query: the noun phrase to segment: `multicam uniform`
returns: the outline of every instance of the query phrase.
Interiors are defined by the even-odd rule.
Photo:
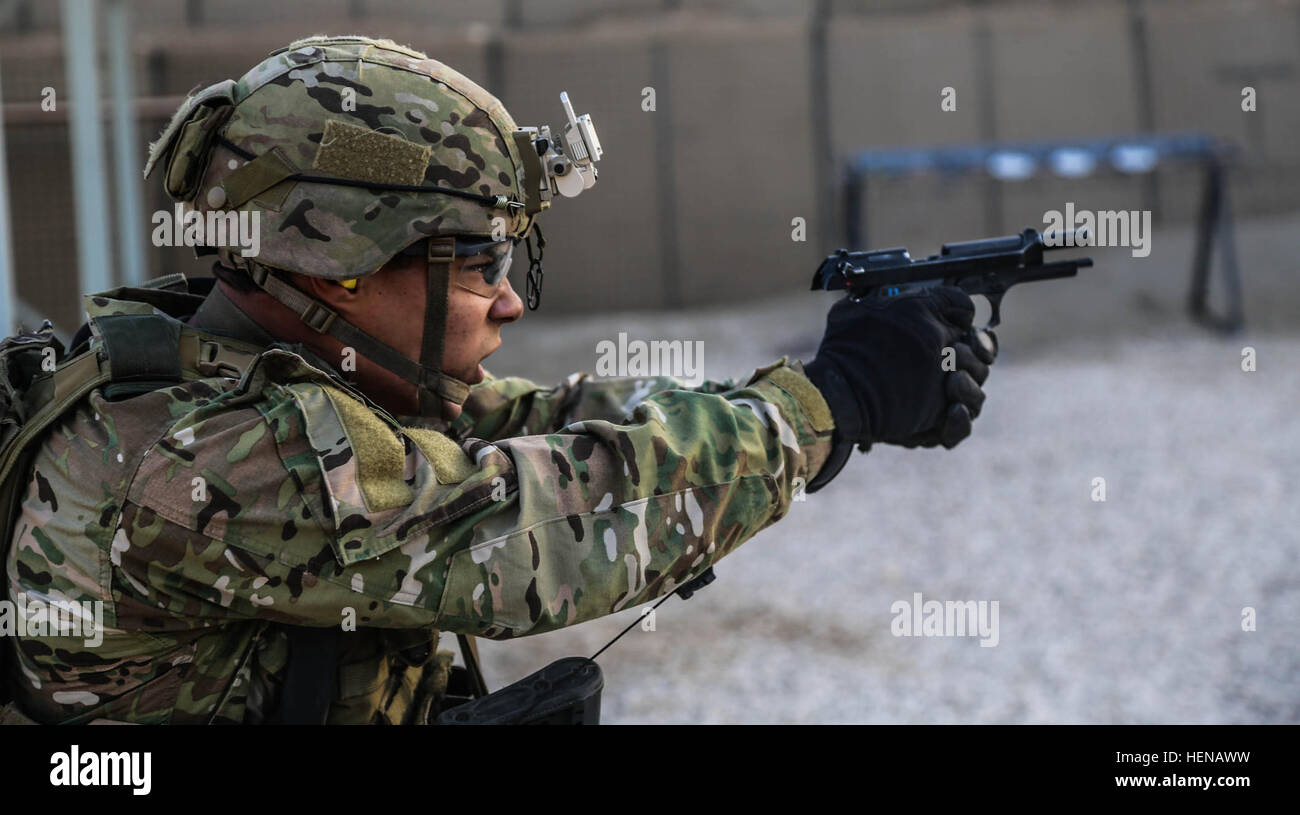
[[[353,614],[358,630],[343,635],[331,721],[422,721],[444,684],[450,653],[431,653],[439,630],[502,639],[549,631],[634,607],[689,580],[787,512],[798,479],[811,480],[830,451],[831,419],[826,405],[797,362],[763,367],[744,383],[710,382],[690,390],[668,377],[598,381],[578,373],[549,390],[519,378],[491,379],[473,388],[464,413],[446,432],[402,427],[309,354],[273,347],[256,355],[241,379],[211,377],[112,402],[98,388],[54,427],[38,453],[6,566],[9,597],[103,601],[105,636],[94,649],[73,638],[17,637],[16,699],[26,714],[40,721],[80,723],[99,718],[148,723],[256,722],[270,716],[288,664],[283,625],[338,628]],[[120,295],[86,299],[89,316],[159,311]]]
[[[6,563],[8,597],[104,603],[104,642],[31,634],[18,637],[10,680],[20,710],[41,722],[275,722],[289,677],[310,663],[289,652],[305,631],[336,632],[337,653],[318,672],[334,671],[331,722],[426,722],[446,684],[451,654],[435,650],[439,630],[495,638],[531,635],[611,614],[672,590],[785,514],[799,479],[812,480],[829,453],[832,424],[827,404],[796,363],[763,367],[743,384],[719,382],[688,390],[667,377],[599,382],[577,374],[551,390],[511,377],[468,387],[440,371],[453,245],[462,239],[524,241],[558,186],[545,130],[518,128],[498,100],[448,66],[390,42],[357,38],[311,38],[276,53],[238,80],[219,83],[190,97],[152,148],[148,169],[164,168],[164,189],[173,199],[206,215],[260,212],[260,254],[254,259],[217,246],[222,266],[241,274],[322,331],[417,386],[423,419],[435,418],[443,400],[465,403],[454,424],[406,426],[373,405],[306,349],[278,346],[217,290],[205,301],[191,293],[119,291],[86,299],[88,314],[115,375],[125,315],[165,315],[161,337],[198,309],[177,350],[196,347],[195,328],[247,342],[239,379],[199,372],[134,394],[109,386],[93,390],[48,431],[36,456]],[[282,280],[290,271],[349,284],[413,247],[428,263],[424,343],[418,364],[365,335]]]

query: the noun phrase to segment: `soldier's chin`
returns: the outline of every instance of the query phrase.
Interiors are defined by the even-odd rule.
[[[475,367],[472,372],[467,375],[462,372],[456,372],[448,371],[449,374],[456,379],[469,385],[474,385],[483,381],[486,377],[486,373],[481,364]]]

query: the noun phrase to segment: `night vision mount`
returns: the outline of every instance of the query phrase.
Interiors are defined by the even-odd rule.
[[[527,213],[532,214],[549,207],[550,201],[556,194],[571,198],[594,186],[598,177],[596,163],[604,154],[589,113],[577,116],[566,92],[561,92],[560,99],[568,119],[563,132],[564,145],[557,144],[549,126],[519,128],[515,131],[514,138],[524,161],[527,190]]]

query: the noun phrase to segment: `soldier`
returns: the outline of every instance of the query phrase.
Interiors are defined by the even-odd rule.
[[[256,258],[216,246],[215,281],[173,280],[91,296],[80,359],[99,360],[99,383],[66,410],[36,450],[6,559],[8,596],[103,602],[103,639],[95,647],[37,632],[11,638],[11,713],[43,722],[240,723],[299,721],[420,723],[430,721],[444,697],[452,654],[435,650],[439,631],[502,639],[545,632],[623,610],[677,589],[787,512],[800,479],[818,489],[836,474],[854,444],[954,445],[970,432],[994,347],[971,331],[972,305],[962,292],[945,288],[876,305],[843,301],[833,308],[819,355],[808,367],[782,359],[745,378],[687,388],[672,378],[597,381],[578,373],[553,388],[487,375],[480,364],[524,308],[507,275],[519,242],[533,258],[535,220],[552,196],[591,185],[598,144],[582,130],[565,157],[555,153],[546,130],[518,128],[498,100],[447,66],[386,40],[311,37],[273,54],[238,80],[192,95],[153,147],[146,174],[161,167],[167,193],[202,213],[257,212],[261,249]],[[944,347],[956,348],[959,371],[945,373],[938,363]],[[539,295],[540,263],[529,267],[529,300]],[[323,687],[328,706],[307,708]]]

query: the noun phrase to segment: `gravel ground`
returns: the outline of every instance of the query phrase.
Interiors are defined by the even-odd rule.
[[[1139,330],[1063,339],[1058,327],[1020,310],[1013,292],[1003,310],[1009,325],[974,436],[952,452],[881,447],[855,458],[837,480],[718,565],[718,581],[689,601],[672,598],[659,609],[652,633],[635,628],[600,659],[606,680],[602,715],[605,722],[1168,723],[1300,722],[1300,653],[1294,633],[1300,617],[1300,568],[1295,561],[1300,504],[1289,491],[1300,481],[1300,428],[1291,417],[1300,399],[1300,337],[1271,328],[1298,322],[1271,312],[1258,321],[1270,333],[1222,339],[1185,324],[1175,308],[1151,310],[1149,296],[1092,304],[1123,318],[1134,301],[1146,314]],[[632,338],[704,339],[707,376],[738,377],[784,352],[811,357],[826,304],[813,294],[707,314],[617,315],[582,321],[531,318],[506,330],[506,347],[488,362],[495,373],[527,373],[543,383],[593,365],[595,342],[626,330]],[[591,653],[640,614],[631,610],[574,629],[482,647],[489,683],[497,687],[562,656]],[[890,605],[919,591],[926,599],[999,601],[999,643],[981,648],[977,638],[894,637]],[[1258,371],[1241,370],[1244,345],[1257,349]],[[1242,631],[1243,607],[1255,608],[1257,631]],[[1106,479],[1106,501],[1091,500],[1096,477]]]

